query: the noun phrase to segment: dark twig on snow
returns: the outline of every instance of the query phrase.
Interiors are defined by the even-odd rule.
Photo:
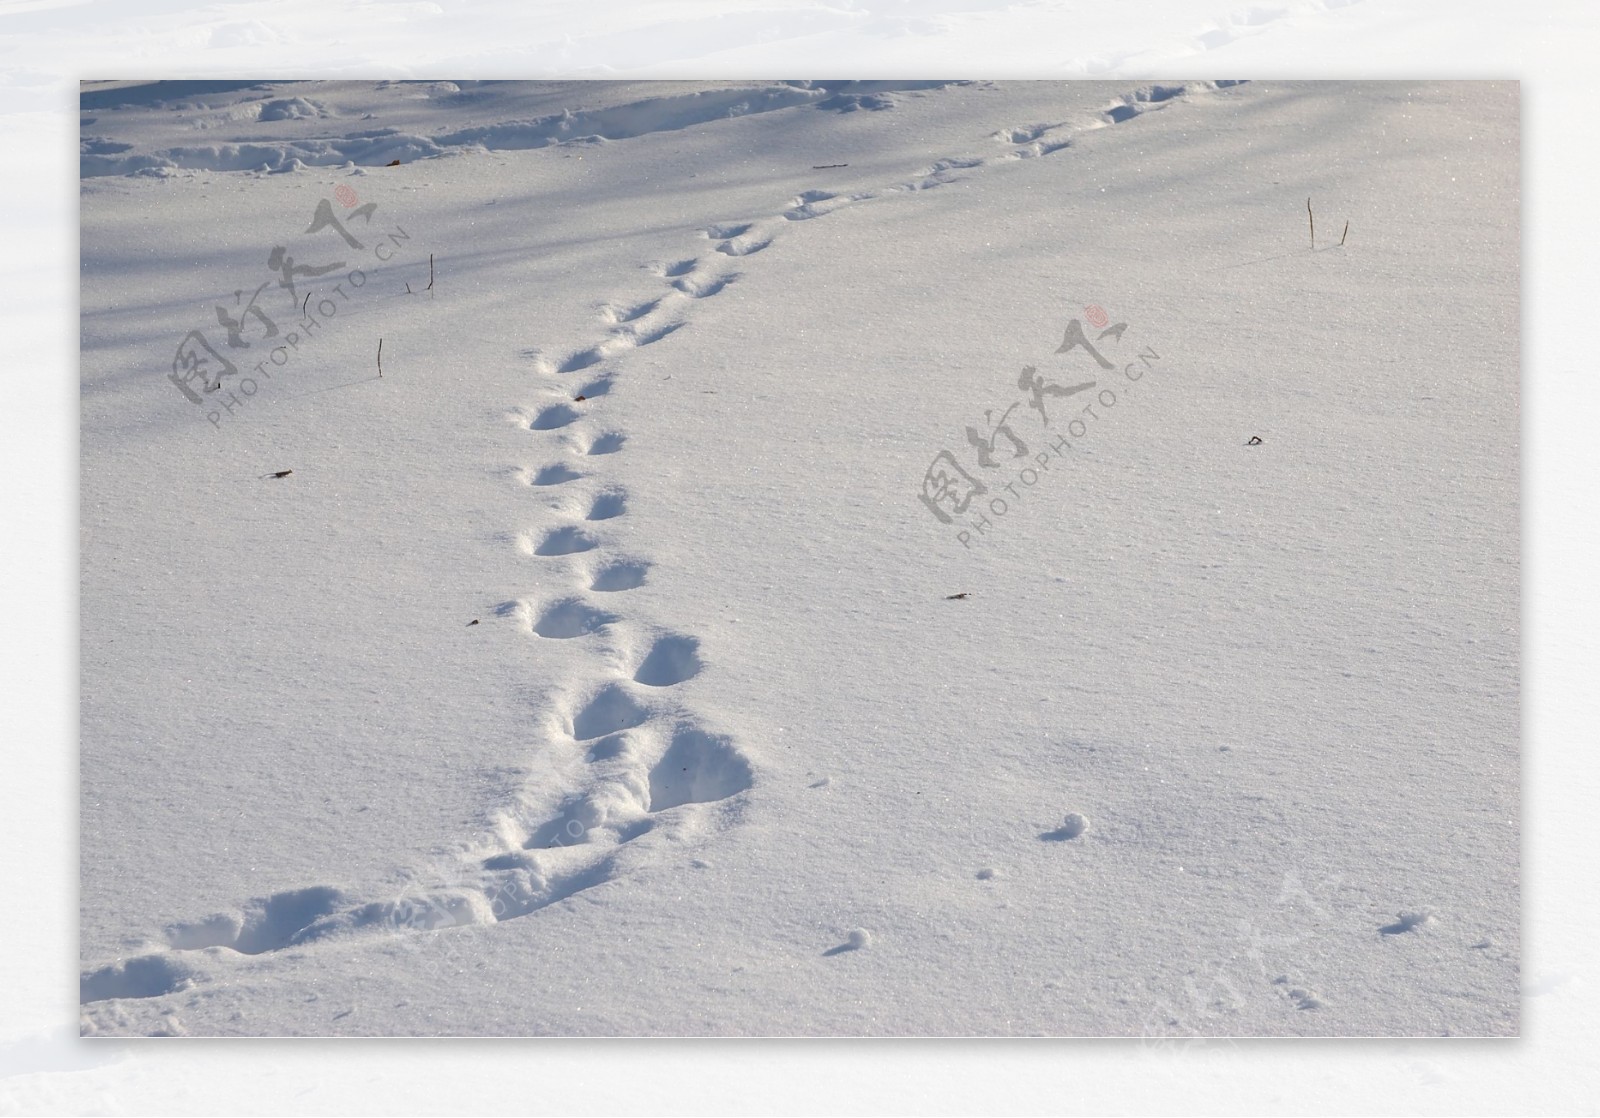
[[[1314,216],[1312,209],[1311,198],[1308,197],[1307,202],[1308,216],[1308,220],[1310,227],[1310,237],[1311,247],[1314,252],[1315,246],[1314,221]]]
[[[381,337],[378,344],[377,357],[378,378],[382,378],[381,353],[383,340]]]

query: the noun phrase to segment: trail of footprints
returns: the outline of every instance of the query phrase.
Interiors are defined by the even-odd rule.
[[[397,898],[362,903],[336,888],[321,886],[254,899],[238,911],[165,928],[166,952],[136,956],[80,976],[81,1002],[162,996],[192,984],[194,972],[177,953],[221,947],[252,956],[356,931],[425,931],[518,918],[613,879],[637,840],[659,832],[663,842],[682,843],[719,829],[733,818],[727,802],[752,786],[752,766],[730,738],[705,729],[671,694],[703,669],[697,638],[628,622],[621,602],[649,578],[650,560],[612,552],[607,542],[628,512],[629,494],[619,485],[582,486],[626,445],[626,433],[597,423],[597,404],[612,391],[617,356],[666,338],[685,324],[661,314],[675,303],[715,296],[737,277],[706,273],[702,260],[688,259],[655,268],[670,286],[667,294],[629,306],[602,306],[599,318],[611,328],[607,339],[556,361],[525,351],[548,382],[555,402],[513,411],[510,418],[539,440],[556,442],[562,452],[554,462],[518,474],[522,484],[559,493],[562,487],[579,491],[570,502],[555,502],[555,521],[516,538],[520,552],[566,577],[568,589],[538,599],[505,602],[495,611],[540,640],[574,641],[599,675],[557,697],[543,714],[541,773],[493,821],[487,841],[469,845]],[[562,792],[552,793],[552,771]]]
[[[181,953],[221,947],[252,956],[358,930],[421,931],[515,919],[615,878],[648,835],[672,843],[702,837],[732,822],[740,795],[754,784],[750,762],[731,738],[708,731],[672,695],[703,668],[696,638],[627,621],[622,601],[649,578],[649,559],[614,553],[610,528],[628,513],[628,493],[620,487],[602,485],[570,507],[566,520],[517,537],[517,547],[533,562],[561,565],[570,589],[542,600],[506,602],[496,612],[523,625],[530,638],[594,645],[586,651],[602,674],[556,699],[545,713],[542,741],[555,754],[541,773],[559,772],[565,791],[553,805],[547,779],[532,783],[495,819],[491,839],[455,852],[449,869],[388,900],[363,902],[327,885],[253,899],[238,910],[165,928],[166,951],[130,957],[80,975],[81,1002],[163,996],[197,981]],[[565,453],[518,477],[531,488],[575,487],[626,445],[626,434],[597,422],[598,403],[612,390],[617,360],[633,349],[661,342],[688,324],[677,312],[726,291],[741,275],[717,264],[763,253],[789,223],[812,220],[865,200],[939,187],[989,165],[1052,154],[1071,145],[1065,124],[1033,124],[1001,129],[992,138],[1007,148],[997,155],[940,159],[909,179],[875,191],[842,195],[823,190],[804,190],[772,219],[714,224],[700,234],[714,243],[710,253],[649,266],[667,288],[652,299],[600,307],[605,340],[553,359],[534,349],[522,352],[555,389],[550,402],[511,413],[537,439],[561,439]],[[1234,81],[1144,86],[1107,107],[1090,127],[1122,123],[1188,94],[1225,88]]]
[[[609,554],[613,523],[627,516],[629,495],[621,486],[602,485],[562,505],[564,523],[548,524],[519,538],[520,549],[534,559],[563,562],[570,588],[540,601],[508,602],[505,609],[539,639],[587,642],[606,669],[602,677],[556,701],[548,714],[545,741],[568,754],[561,770],[568,790],[553,812],[540,810],[545,790],[530,788],[529,802],[502,813],[496,828],[506,849],[482,859],[483,888],[496,920],[519,916],[612,879],[631,845],[659,831],[676,842],[716,829],[730,817],[718,807],[753,785],[749,762],[730,738],[708,732],[670,693],[703,670],[698,639],[634,624],[625,619],[626,593],[644,584],[651,568],[647,559]],[[687,300],[713,297],[737,277],[707,272],[703,260],[690,258],[654,266],[669,292],[639,303],[602,306],[599,318],[611,327],[607,340],[558,359],[529,354],[564,402],[517,410],[511,417],[535,434],[557,433],[565,448],[561,459],[524,474],[530,486],[577,486],[604,467],[594,459],[625,448],[626,433],[596,424],[594,401],[611,393],[615,359],[637,347],[654,344],[686,325],[670,313]],[[574,391],[565,387],[568,374],[596,368],[608,370]],[[748,226],[723,231],[737,238]]]

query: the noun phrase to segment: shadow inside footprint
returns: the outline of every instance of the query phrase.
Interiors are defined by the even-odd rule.
[[[122,998],[154,998],[177,992],[189,985],[187,968],[164,956],[150,955],[127,959],[80,975],[80,1003]]]
[[[524,850],[537,850],[587,844],[591,827],[584,820],[586,801],[579,795],[566,801],[557,815],[534,829],[523,844]]]
[[[661,299],[655,299],[629,307],[620,307],[613,305],[607,305],[601,308],[602,317],[613,323],[625,323],[635,321],[651,313],[660,303]]]
[[[624,560],[612,563],[596,571],[591,582],[591,589],[600,592],[616,592],[634,589],[643,584],[649,567],[648,562]]]
[[[532,630],[542,637],[557,639],[575,638],[596,631],[617,620],[615,616],[590,606],[578,599],[568,599],[549,606],[541,615]]]
[[[619,432],[608,432],[597,437],[590,445],[586,453],[590,455],[601,455],[618,452],[626,441],[625,436]]]
[[[655,824],[654,820],[647,818],[641,818],[617,826],[615,830],[618,844],[630,842],[648,833],[654,829]]]
[[[672,686],[698,674],[702,666],[698,653],[698,640],[685,636],[668,636],[658,639],[634,675],[635,682],[654,687]]]
[[[791,208],[783,212],[783,217],[790,221],[806,220],[825,215],[829,210],[817,208],[821,204],[834,200],[838,196],[833,193],[821,190],[808,190],[794,197],[790,204]]]
[[[641,347],[650,345],[669,336],[687,325],[685,321],[676,321],[648,329],[631,331],[630,336],[636,345]]]
[[[650,772],[650,812],[656,813],[691,803],[706,803],[725,799],[749,789],[753,783],[752,773],[748,763],[727,737],[712,735],[696,729],[679,728],[665,753]]]
[[[340,890],[329,886],[316,886],[251,900],[240,915],[220,914],[199,922],[175,924],[166,929],[167,944],[177,950],[196,950],[212,947],[227,947],[244,954],[254,955],[282,949],[291,944],[297,934],[318,920],[338,910],[347,900]]]
[[[716,251],[729,256],[738,257],[753,255],[766,249],[772,243],[770,239],[757,241],[739,240],[731,240],[718,245]]]
[[[736,275],[714,277],[708,280],[700,280],[693,277],[687,277],[674,281],[674,287],[690,297],[698,299],[714,296],[736,280]]]
[[[1003,143],[1014,144],[1020,144],[1035,140],[1044,133],[1057,125],[1040,124],[1003,129],[994,134],[993,138]]]
[[[593,366],[603,360],[604,355],[599,347],[592,347],[573,354],[560,363],[557,367],[556,372],[563,373],[575,372]]]
[[[609,684],[593,696],[573,718],[573,736],[581,742],[606,736],[641,725],[648,717],[648,712],[617,684]]]
[[[484,869],[492,871],[506,871],[525,870],[534,868],[535,863],[529,856],[520,852],[512,852],[492,856],[486,859],[481,863]]]
[[[531,480],[531,484],[535,486],[547,486],[560,484],[581,478],[583,475],[564,464],[555,464],[540,469]]]
[[[599,494],[595,499],[586,517],[589,521],[596,521],[614,518],[623,514],[625,510],[626,497],[625,493],[618,491]]]
[[[587,762],[592,763],[614,759],[620,756],[626,751],[627,741],[625,734],[618,733],[609,735],[594,742],[590,745],[585,757]]]
[[[579,418],[579,413],[565,403],[543,408],[530,423],[530,429],[539,431],[554,430],[568,425]]]
[[[338,910],[348,900],[340,890],[325,885],[276,894],[259,902],[254,902],[246,914],[246,919],[235,949],[245,954],[259,954],[289,946],[297,934],[318,920]]]
[[[541,556],[560,556],[588,551],[598,546],[597,540],[580,529],[571,526],[549,531],[535,550],[535,554]]]

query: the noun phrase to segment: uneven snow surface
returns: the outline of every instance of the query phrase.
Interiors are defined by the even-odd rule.
[[[81,1030],[88,1035],[657,1035],[1514,1036],[1519,1030],[1518,90],[1515,83],[919,82],[86,82],[81,95]]]

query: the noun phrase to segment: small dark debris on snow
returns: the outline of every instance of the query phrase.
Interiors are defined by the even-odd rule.
[[[480,624],[480,619],[474,619],[466,624],[468,627]]]
[[[816,170],[827,169],[837,169],[847,167],[849,163],[839,163],[841,164],[817,165],[813,165],[812,169]]]
[[[402,160],[396,159],[385,165],[389,167],[400,166]]]
[[[963,600],[969,597],[968,591],[947,596],[945,600]]]
[[[574,397],[574,402],[583,402],[588,398],[584,395],[581,394]]]
[[[1247,443],[1248,446],[1261,445],[1263,441],[1259,436],[1252,436]]]
[[[281,479],[293,473],[293,469],[287,469],[262,476],[274,479]]]

